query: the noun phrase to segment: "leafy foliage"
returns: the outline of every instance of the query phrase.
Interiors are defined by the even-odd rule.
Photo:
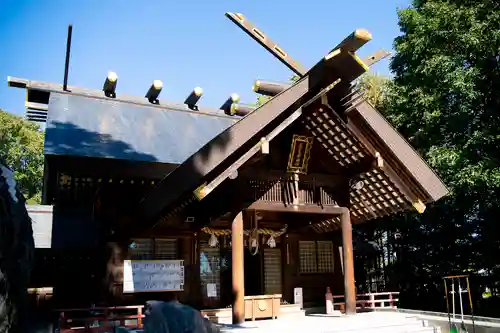
[[[41,199],[43,168],[44,159],[43,150],[43,134],[39,126],[7,112],[0,110],[0,156],[11,169],[15,171],[15,178],[22,193],[29,201],[39,203]]]
[[[360,77],[357,84],[365,89],[365,94],[369,102],[376,108],[381,111],[384,111],[386,108],[386,104],[388,101],[388,95],[392,90],[392,82],[389,77],[370,72],[368,72]]]
[[[409,214],[380,221],[378,227],[392,235],[390,243],[394,246],[397,260],[386,265],[384,279],[406,294],[406,307],[427,308],[432,305],[427,297],[431,294],[442,294],[440,277],[455,273],[476,273],[475,284],[478,290],[488,285],[493,289],[498,288],[500,268],[500,227],[497,221],[500,209],[500,94],[500,3],[492,1],[459,1],[419,0],[412,7],[399,11],[399,22],[402,33],[395,41],[396,53],[391,64],[395,80],[380,83],[379,78],[366,77],[365,82],[382,88],[373,90],[372,102],[381,109],[392,123],[426,159],[444,180],[452,192],[450,196],[429,207],[423,215]],[[364,230],[366,237],[380,237],[375,230]],[[445,311],[443,301],[439,298],[437,311]],[[404,293],[401,298],[405,302]]]

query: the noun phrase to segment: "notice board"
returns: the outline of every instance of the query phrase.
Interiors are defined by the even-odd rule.
[[[184,287],[184,260],[124,260],[124,272],[123,293],[150,292],[182,291]]]

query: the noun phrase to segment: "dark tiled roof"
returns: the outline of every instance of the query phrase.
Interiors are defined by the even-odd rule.
[[[52,92],[50,96],[45,139],[45,154],[95,157],[123,159],[142,161],[153,161],[174,164],[180,164],[207,143],[234,123],[238,118],[217,114],[202,113],[195,111],[184,111],[122,102],[110,99],[103,99]]]

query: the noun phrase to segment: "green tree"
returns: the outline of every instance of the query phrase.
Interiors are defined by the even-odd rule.
[[[0,159],[4,161],[15,173],[15,178],[22,193],[31,203],[39,203],[41,198],[44,157],[43,150],[44,136],[39,126],[20,117],[11,114],[5,111],[0,110]]]
[[[365,88],[365,93],[368,101],[376,108],[380,111],[384,112],[386,107],[386,103],[388,103],[388,96],[392,88],[392,80],[387,76],[386,76],[371,72],[367,72],[359,78],[358,83],[361,87]]]
[[[385,115],[426,159],[445,181],[452,193],[449,197],[432,206],[422,215],[411,214],[394,218],[383,223],[396,225],[400,236],[402,258],[399,262],[398,279],[412,285],[422,284],[430,276],[440,276],[451,273],[476,271],[484,269],[492,276],[500,274],[500,226],[496,221],[500,213],[500,106],[500,10],[500,2],[464,0],[457,1],[421,0],[398,12],[402,35],[395,40],[395,54],[391,66],[395,79],[386,91],[383,99]],[[402,290],[410,288],[399,285]]]

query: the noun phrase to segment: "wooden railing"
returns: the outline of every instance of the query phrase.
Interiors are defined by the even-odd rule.
[[[59,319],[58,324],[60,333],[78,333],[83,332],[87,333],[110,332],[114,332],[114,328],[118,326],[130,328],[142,328],[144,315],[143,310],[144,306],[118,306],[114,307],[103,307],[81,308],[56,310],[59,314]]]
[[[103,307],[81,308],[57,310],[59,317],[58,326],[61,333],[98,333],[113,332],[115,327],[139,328],[143,328],[144,306],[117,306],[115,307]],[[356,295],[356,305],[357,309],[392,308],[396,308],[399,292],[384,292],[380,293],[369,293]],[[345,311],[345,300],[343,295],[333,296],[333,306],[335,310]]]
[[[397,297],[399,296],[399,292],[383,292],[377,293],[356,294],[356,308],[359,309],[388,308],[396,308],[399,300]],[[335,310],[345,311],[345,300],[344,295],[339,295],[337,296],[333,296],[333,306]]]

